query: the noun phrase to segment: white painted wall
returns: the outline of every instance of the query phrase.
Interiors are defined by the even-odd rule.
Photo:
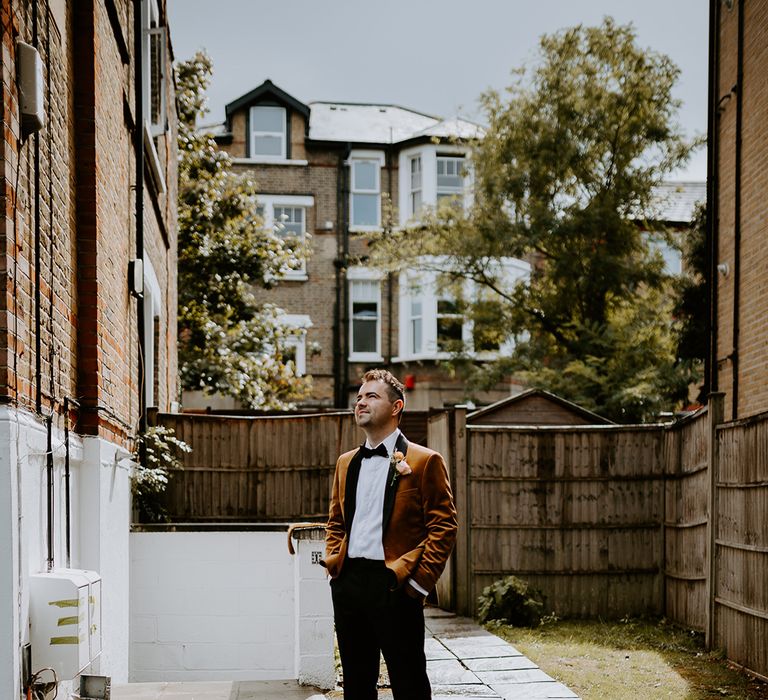
[[[32,413],[10,407],[0,407],[0,631],[0,698],[20,697],[20,647],[29,640],[29,575],[46,570],[46,463],[47,437],[45,424]],[[126,682],[128,673],[128,544],[130,504],[129,464],[117,462],[126,453],[120,448],[100,438],[82,438],[70,431],[71,507],[71,567],[93,569],[103,577],[103,655],[89,671],[111,675],[114,683]],[[52,443],[54,462],[54,567],[65,567],[64,458],[65,454],[64,432],[54,424]],[[68,698],[73,684],[66,683],[59,690],[59,698]]]
[[[287,551],[286,530],[277,531],[159,532],[133,532],[130,537],[131,565],[131,681],[218,680],[271,680],[295,678],[294,561]]]

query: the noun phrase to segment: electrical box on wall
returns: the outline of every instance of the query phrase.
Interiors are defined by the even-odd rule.
[[[30,580],[30,639],[32,647],[32,663],[36,669],[48,667],[55,669],[59,680],[72,680],[100,654],[102,645],[101,628],[101,578],[93,571],[66,569],[58,569],[50,572],[31,575]]]
[[[17,41],[16,50],[20,101],[19,108],[21,115],[21,124],[23,131],[27,134],[35,132],[41,129],[45,123],[43,66],[39,52],[35,47],[21,41]]]

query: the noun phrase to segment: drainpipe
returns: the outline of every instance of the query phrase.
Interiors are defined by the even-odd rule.
[[[333,377],[334,405],[337,409],[341,407],[341,328],[342,277],[341,269],[343,264],[342,257],[342,193],[343,189],[342,176],[344,165],[344,157],[341,152],[338,159],[337,180],[337,210],[336,241],[336,256],[334,260],[335,286],[335,292],[333,326]]]
[[[390,271],[387,275],[387,299],[388,309],[387,318],[388,322],[387,345],[387,355],[385,359],[386,363],[390,365],[393,354],[392,350],[393,346],[393,286],[394,274]],[[388,182],[389,194],[391,206],[390,207],[390,213],[392,210],[393,186],[393,170],[392,161],[394,156],[390,147],[387,152],[387,160]],[[390,134],[390,144],[393,138]]]
[[[142,0],[134,0],[134,50],[135,124],[134,140],[135,170],[135,201],[136,235],[135,256],[137,260],[143,260],[144,254],[144,144],[143,75],[143,52]],[[138,295],[137,300],[137,323],[139,356],[138,361],[138,379],[139,395],[138,399],[139,421],[139,434],[145,434],[147,426],[144,384],[146,380],[145,373],[145,323],[143,295]],[[145,463],[143,450],[139,460]]]
[[[733,306],[733,340],[732,363],[733,380],[732,385],[732,420],[738,418],[739,385],[740,288],[741,272],[740,258],[741,240],[741,217],[742,145],[743,95],[744,31],[744,0],[739,0],[738,12],[737,65],[736,104],[735,163],[734,206],[734,283]]]
[[[335,301],[333,335],[334,404],[336,408],[345,408],[348,377],[348,340],[347,323],[348,291],[346,281],[346,271],[349,254],[348,207],[347,163],[351,152],[351,146],[348,142],[339,156],[337,176],[337,254],[334,262],[335,270]]]
[[[708,259],[707,295],[709,308],[707,321],[709,345],[705,358],[705,375],[708,386],[708,392],[718,392],[718,241],[718,197],[719,193],[717,168],[719,149],[719,49],[720,45],[719,34],[721,0],[710,0],[709,37],[708,133],[707,144],[707,199],[706,222],[706,243]]]
[[[42,400],[41,333],[41,240],[40,217],[40,138],[39,131],[35,131],[34,138],[33,156],[34,166],[34,231],[34,266],[35,270],[34,279],[35,349],[35,407],[38,415],[42,414]],[[32,21],[32,44],[39,52],[38,11],[38,3],[34,2],[33,6]]]

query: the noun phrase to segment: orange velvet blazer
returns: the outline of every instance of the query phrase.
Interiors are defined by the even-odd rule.
[[[422,446],[409,443],[401,433],[395,448],[403,453],[412,473],[398,476],[393,480],[394,466],[390,464],[390,472],[387,478],[383,512],[383,546],[386,566],[394,573],[399,587],[410,577],[427,591],[432,591],[455,544],[457,525],[456,512],[446,466],[441,454]],[[362,458],[357,448],[342,455],[337,461],[333,485],[326,535],[325,565],[331,577],[336,578],[340,574],[345,560],[349,535],[354,517],[357,482]]]

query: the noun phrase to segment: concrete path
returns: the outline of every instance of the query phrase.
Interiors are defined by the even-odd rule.
[[[433,700],[454,700],[459,697],[477,700],[526,700],[565,699],[578,700],[578,696],[564,685],[554,680],[507,642],[483,629],[471,619],[459,617],[435,608],[427,608],[426,613],[425,646],[428,670],[433,690]],[[321,700],[342,698],[341,690],[323,693],[317,689],[299,686],[295,681],[216,682],[138,683],[112,687],[113,700]],[[379,700],[392,700],[390,690],[382,689],[379,693]]]

